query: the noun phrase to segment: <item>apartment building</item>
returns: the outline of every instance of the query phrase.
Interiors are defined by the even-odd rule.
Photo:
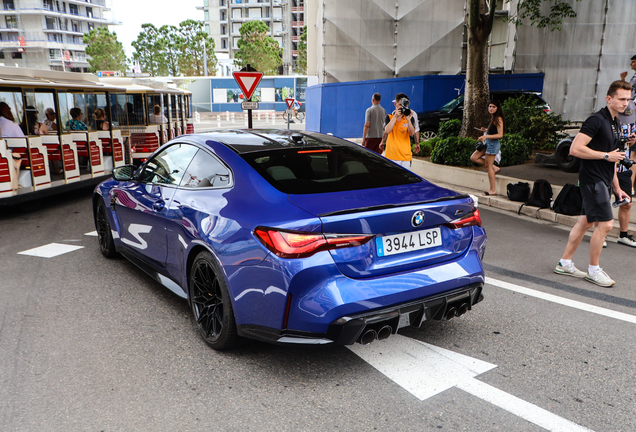
[[[203,6],[198,8],[204,10],[204,21],[211,37],[214,39],[216,54],[222,65],[224,59],[233,59],[235,53],[238,48],[237,43],[240,38],[240,28],[243,23],[259,19],[268,25],[271,37],[275,39],[283,49],[283,74],[289,74],[293,72],[296,63],[298,44],[304,23],[304,6],[305,0],[203,0]]]
[[[89,65],[85,51],[86,46],[82,41],[83,35],[96,27],[120,24],[104,17],[104,12],[108,11],[105,0],[0,0],[3,4],[0,8],[0,65],[39,69],[62,70],[77,72],[88,72]]]

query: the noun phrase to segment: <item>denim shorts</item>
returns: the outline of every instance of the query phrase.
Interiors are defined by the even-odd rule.
[[[495,155],[499,153],[500,149],[500,140],[498,139],[485,139],[486,148],[486,152],[485,154],[491,155]]]

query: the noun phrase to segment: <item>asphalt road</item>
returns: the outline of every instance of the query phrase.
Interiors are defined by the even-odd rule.
[[[29,213],[4,210],[0,217],[0,408],[0,431],[201,431],[369,431],[518,431],[563,430],[636,431],[636,389],[633,360],[636,356],[636,294],[630,269],[636,250],[611,242],[601,256],[601,264],[618,283],[611,290],[552,272],[566,243],[568,231],[546,223],[481,209],[489,240],[485,263],[489,283],[484,290],[485,300],[461,318],[400,330],[401,334],[365,347],[281,347],[250,341],[232,352],[216,352],[208,348],[197,333],[187,304],[122,258],[107,260],[100,255],[96,237],[84,235],[94,230],[89,191],[63,196]],[[52,243],[83,247],[52,258],[21,255],[22,251]],[[585,240],[574,259],[581,269],[587,261],[588,244]],[[446,361],[457,355],[466,356],[468,374],[459,373],[459,359],[446,368]],[[449,384],[432,396],[425,393],[440,382]],[[393,358],[394,352],[404,352],[407,360]],[[555,297],[537,298],[546,293]]]

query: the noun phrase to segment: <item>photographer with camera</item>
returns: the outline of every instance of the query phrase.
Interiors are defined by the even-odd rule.
[[[585,121],[570,147],[570,154],[581,159],[579,174],[579,181],[583,205],[583,211],[577,222],[570,232],[565,250],[554,271],[556,273],[585,279],[600,286],[609,287],[616,283],[599,266],[604,239],[613,227],[613,217],[611,200],[612,188],[619,201],[625,200],[631,201],[630,195],[621,190],[617,176],[616,163],[625,159],[625,153],[619,150],[621,128],[618,118],[618,113],[623,112],[630,101],[632,85],[624,81],[615,81],[609,87],[606,98],[607,106],[592,115]],[[590,259],[587,273],[579,270],[574,266],[572,259],[575,252],[586,233],[596,223],[590,242]],[[628,142],[631,146],[636,142],[636,135],[630,135]]]
[[[415,123],[413,117],[413,112],[409,109],[410,102],[404,93],[398,93],[394,101],[396,109],[392,114],[386,116],[385,121],[384,135],[386,136],[386,148],[385,157],[406,168],[410,169],[412,161],[411,138],[415,132]],[[419,142],[415,146],[415,151],[419,153]],[[381,144],[382,149],[385,144]]]
[[[636,131],[636,55],[631,57],[630,67],[635,73],[632,77],[629,82],[632,87],[631,100],[624,112],[618,114],[623,128],[623,132],[628,135]],[[636,145],[629,147],[629,153],[627,156],[634,162],[636,162]],[[629,72],[625,71],[620,73],[620,79],[625,82]],[[633,173],[632,176],[632,188],[629,195],[634,195],[634,181],[636,177]],[[631,168],[632,173],[636,172],[636,165]]]

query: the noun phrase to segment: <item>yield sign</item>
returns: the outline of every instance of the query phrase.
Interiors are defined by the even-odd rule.
[[[235,80],[245,95],[245,99],[249,100],[260,82],[263,76],[263,72],[233,72],[233,76]]]
[[[288,109],[291,109],[293,104],[294,104],[295,100],[294,98],[286,98],[285,101],[287,105]]]

